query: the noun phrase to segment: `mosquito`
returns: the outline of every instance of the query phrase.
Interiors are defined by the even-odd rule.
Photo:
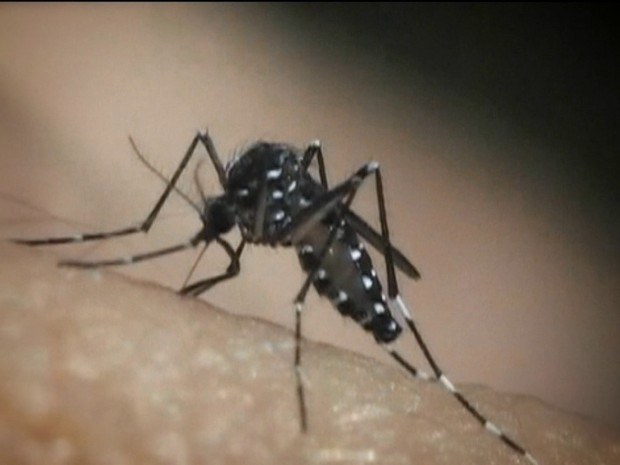
[[[116,259],[93,261],[62,260],[60,266],[91,268],[126,265],[213,243],[220,245],[231,261],[223,273],[183,285],[178,293],[196,297],[222,282],[233,278],[240,273],[240,258],[247,243],[275,247],[294,247],[306,277],[293,302],[295,321],[294,367],[301,431],[307,431],[307,410],[301,372],[301,318],[305,300],[312,283],[320,296],[327,297],[339,313],[352,319],[373,336],[375,341],[412,377],[439,382],[483,427],[532,464],[538,463],[527,450],[484,416],[455,386],[436,362],[399,292],[396,269],[415,281],[421,277],[417,269],[390,241],[381,170],[377,162],[366,163],[341,183],[330,188],[328,184],[321,142],[313,141],[303,150],[286,143],[259,141],[249,146],[224,166],[210,136],[205,129],[196,134],[171,178],[167,179],[147,162],[130,137],[133,149],[145,165],[166,183],[165,189],[144,221],[137,225],[109,231],[39,239],[14,239],[13,242],[30,246],[39,246],[94,241],[149,232],[172,190],[182,195],[199,214],[202,224],[201,229],[186,242],[140,254]],[[196,180],[202,203],[197,206],[175,186],[200,144],[204,147],[215,170],[223,194],[207,197]],[[376,230],[350,208],[361,183],[369,176],[374,176],[381,232]],[[400,314],[432,370],[432,375],[419,370],[406,360],[394,347],[394,342],[401,336],[403,329],[393,314]],[[387,279],[387,298],[367,250],[360,238],[380,252],[384,257]],[[236,247],[223,237],[237,226],[242,238]],[[318,181],[308,170],[315,158],[320,172]]]

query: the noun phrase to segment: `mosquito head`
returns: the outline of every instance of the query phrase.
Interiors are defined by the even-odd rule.
[[[205,203],[202,219],[204,224],[204,231],[205,239],[209,241],[220,235],[227,233],[233,228],[236,222],[234,208],[230,203],[225,195],[221,196],[208,198]]]

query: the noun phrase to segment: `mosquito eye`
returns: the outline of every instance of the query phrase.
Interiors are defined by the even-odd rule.
[[[235,223],[234,213],[228,205],[220,201],[216,201],[209,207],[208,214],[208,223],[209,227],[221,234],[230,231]]]

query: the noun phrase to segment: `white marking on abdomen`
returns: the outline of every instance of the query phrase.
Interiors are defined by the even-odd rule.
[[[348,295],[343,291],[339,291],[338,295],[335,300],[335,303],[338,304],[342,303],[348,300]]]
[[[374,305],[374,309],[377,314],[383,314],[385,311],[385,306],[381,303],[375,303]]]
[[[350,249],[350,255],[353,260],[356,261],[360,259],[362,255],[361,251],[357,249]]]

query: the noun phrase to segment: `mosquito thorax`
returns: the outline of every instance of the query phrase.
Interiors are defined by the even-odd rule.
[[[325,189],[312,179],[302,165],[302,152],[289,144],[260,141],[252,145],[232,161],[227,168],[227,178],[226,191],[231,202],[235,204],[237,222],[245,239],[250,242],[274,246],[281,245],[291,245],[282,238],[282,232],[290,225],[292,220],[302,209],[307,207],[314,196]]]

